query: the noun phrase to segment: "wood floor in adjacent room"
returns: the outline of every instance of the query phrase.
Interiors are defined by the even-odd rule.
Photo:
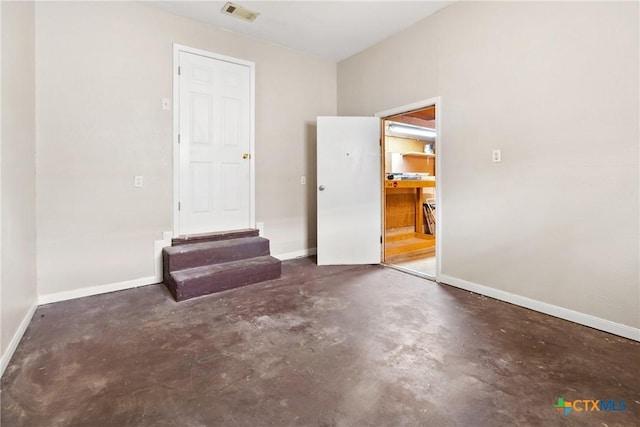
[[[436,275],[436,264],[435,247],[431,247],[429,248],[410,252],[405,254],[401,254],[389,257],[384,261],[388,264],[400,267],[429,276],[435,279]]]
[[[400,227],[402,228],[387,229],[385,232],[385,253],[384,262],[389,265],[400,267],[410,271],[424,275],[435,279],[436,275],[436,241],[435,236],[415,233],[412,227]]]
[[[283,262],[283,278],[179,303],[174,302],[163,286],[155,285],[39,307],[1,381],[1,426],[155,426],[491,426],[633,426],[640,420],[640,343],[632,341],[380,266],[317,267],[311,258]],[[565,416],[554,407],[560,396],[567,401],[584,399],[625,400],[626,411],[572,411]]]

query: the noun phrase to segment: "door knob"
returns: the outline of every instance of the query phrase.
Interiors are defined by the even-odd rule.
[[[247,153],[244,153],[242,157],[244,158],[242,159],[249,159],[251,158],[251,154]]]
[[[319,191],[323,191],[325,190],[325,186],[324,185],[320,185],[319,187]]]

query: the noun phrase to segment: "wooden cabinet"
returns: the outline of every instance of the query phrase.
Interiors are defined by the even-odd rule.
[[[426,198],[433,198],[436,185],[435,153],[424,153],[425,142],[386,136],[385,171],[389,173],[411,175],[427,175],[427,179],[413,180],[385,180],[384,185],[385,213],[385,236],[384,245],[385,261],[391,261],[400,257],[412,256],[418,253],[433,252],[435,247],[435,236],[425,233],[425,218],[423,208],[423,203]]]
[[[390,261],[394,257],[409,253],[426,250],[435,246],[435,236],[424,234],[423,189],[435,189],[436,184],[435,180],[386,180],[385,185],[385,261]],[[402,230],[399,234],[397,230]]]
[[[385,183],[385,229],[392,229],[413,226],[415,233],[424,234],[423,193],[423,188],[435,188],[436,184],[435,180],[387,180]]]

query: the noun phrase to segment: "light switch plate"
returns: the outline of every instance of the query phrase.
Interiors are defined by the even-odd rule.
[[[501,161],[501,150],[499,149],[493,149],[492,155],[492,159],[494,163],[502,162]]]
[[[138,188],[142,188],[143,186],[143,176],[134,176],[134,187]]]

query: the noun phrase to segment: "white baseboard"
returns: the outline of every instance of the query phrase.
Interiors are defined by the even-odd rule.
[[[160,283],[162,280],[155,276],[149,276],[136,279],[109,284],[95,286],[60,292],[50,294],[40,295],[38,301],[39,305],[74,299],[89,296],[117,291],[153,284]]]
[[[439,282],[496,299],[556,317],[586,326],[620,336],[636,341],[640,341],[640,329],[572,310],[514,294],[461,279],[445,275],[440,275],[437,280]]]
[[[162,233],[162,240],[158,240],[154,241],[154,272],[155,276],[150,276],[114,283],[82,288],[74,290],[54,293],[50,294],[40,295],[38,301],[39,305],[74,299],[89,296],[118,291],[147,285],[160,283],[163,281],[162,264],[162,249],[167,246],[171,246],[171,240],[175,234],[171,231],[166,231]]]
[[[12,357],[30,322],[37,308],[37,304],[33,304],[29,309],[23,318],[19,326],[15,332],[7,348],[2,356],[0,360],[0,377],[2,376]]]
[[[89,287],[49,294],[40,295],[38,299],[38,304],[41,305],[106,293],[128,289],[162,282],[162,274],[161,253],[163,246],[170,246],[170,240],[154,241],[155,263],[155,276],[151,276],[115,283]],[[311,248],[298,251],[272,255],[281,260],[287,260],[309,256],[316,254],[316,248]]]
[[[297,251],[278,254],[272,254],[272,256],[282,261],[294,259],[298,258],[311,256],[316,254],[316,248],[310,248]]]

